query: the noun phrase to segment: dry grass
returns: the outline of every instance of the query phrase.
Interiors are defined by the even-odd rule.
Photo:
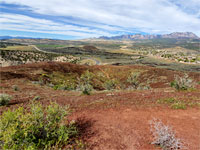
[[[26,51],[31,51],[36,50],[31,46],[20,46],[16,45],[18,46],[8,46],[5,48],[0,48],[0,50],[13,50]]]

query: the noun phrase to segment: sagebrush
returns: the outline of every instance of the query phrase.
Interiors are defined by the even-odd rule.
[[[132,88],[137,89],[138,88],[140,84],[139,79],[140,73],[136,72],[137,73],[134,72],[130,74],[127,80],[128,83],[131,84]]]
[[[0,94],[0,106],[8,105],[10,101],[12,98],[13,97],[7,94]]]
[[[162,121],[154,118],[154,119],[150,121],[150,129],[153,136],[153,140],[152,144],[158,145],[159,146],[164,150],[172,150],[185,149],[185,147],[182,141],[178,138],[176,138],[175,134],[171,127],[164,125]]]
[[[194,88],[195,84],[193,80],[190,78],[189,78],[188,74],[186,74],[182,77],[177,75],[175,75],[175,79],[172,83],[171,81],[171,86],[178,90],[187,90],[191,88]]]
[[[115,79],[108,79],[110,80],[106,80],[104,83],[104,88],[107,90],[111,90],[116,89],[116,88],[118,84],[117,80]]]
[[[78,89],[80,89],[81,90],[83,94],[90,95],[92,90],[93,90],[92,81],[92,80],[94,76],[95,75],[91,72],[88,71],[88,70],[83,74],[82,74],[79,80],[79,84]]]

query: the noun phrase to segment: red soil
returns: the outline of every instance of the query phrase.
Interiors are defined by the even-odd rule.
[[[1,81],[0,86],[1,93],[7,93],[13,96],[13,100],[8,107],[0,107],[0,114],[8,108],[12,109],[17,107],[17,103],[25,107],[31,102],[34,97],[38,95],[41,97],[39,101],[44,105],[48,104],[50,100],[55,101],[62,105],[70,105],[73,112],[70,117],[70,119],[75,119],[79,125],[82,133],[82,137],[88,145],[88,149],[101,150],[150,150],[161,149],[151,144],[152,140],[149,125],[149,121],[155,118],[161,119],[164,124],[171,126],[176,133],[177,137],[184,141],[189,150],[200,150],[200,111],[199,106],[189,107],[185,110],[174,110],[169,108],[167,104],[156,104],[157,99],[175,97],[176,99],[193,102],[200,102],[200,87],[199,85],[195,91],[178,92],[171,88],[167,88],[159,82],[158,85],[154,85],[156,89],[140,91],[129,91],[107,92],[97,92],[89,96],[82,95],[78,92],[72,92],[57,90],[56,91],[49,87],[37,85],[30,82],[31,79],[39,74],[43,71],[49,72],[56,71],[68,72],[73,71],[81,74],[85,70],[89,69],[94,71],[99,69],[106,68],[111,72],[117,71],[127,71],[132,68],[144,69],[148,71],[147,75],[162,76],[167,75],[169,81],[176,74],[183,74],[179,72],[162,69],[158,69],[150,67],[138,66],[125,66],[120,68],[119,66],[95,66],[90,68],[85,66],[81,66],[64,63],[41,63],[37,64],[33,64],[1,68],[0,72],[1,76]],[[195,80],[200,80],[200,77],[198,73],[189,73]],[[19,87],[19,91],[14,91],[11,85],[16,85]]]
[[[152,150],[159,149],[157,146],[157,148],[153,145],[149,144],[152,142],[152,138],[149,126],[149,121],[155,118],[161,119],[165,124],[171,126],[176,133],[177,137],[182,139],[190,150],[200,150],[200,144],[199,142],[200,138],[200,126],[199,128],[200,120],[200,113],[199,109],[178,110],[154,108],[141,108],[130,106],[131,107],[115,108],[99,110],[88,110],[80,111],[75,113],[73,118],[84,118],[85,121],[90,122],[91,127],[87,132],[90,137],[85,140],[89,143],[91,149],[98,150]]]

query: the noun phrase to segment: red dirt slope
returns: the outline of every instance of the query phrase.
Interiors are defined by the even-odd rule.
[[[6,93],[12,95],[13,99],[8,107],[0,107],[0,114],[8,108],[16,108],[18,104],[25,106],[31,102],[35,96],[40,96],[39,100],[43,105],[47,105],[51,101],[55,101],[62,105],[70,105],[73,112],[70,117],[70,119],[75,119],[79,125],[82,133],[82,137],[88,145],[88,149],[97,150],[150,150],[161,149],[151,144],[152,138],[149,128],[149,121],[154,118],[161,119],[166,125],[170,125],[176,132],[177,137],[184,141],[189,150],[200,150],[200,111],[199,106],[189,106],[184,110],[173,110],[166,104],[157,104],[156,101],[163,98],[175,98],[181,101],[192,102],[200,102],[200,86],[197,86],[196,90],[179,92],[170,87],[166,87],[165,83],[173,80],[174,74],[184,74],[180,72],[143,66],[96,66],[90,67],[65,63],[45,63],[38,63],[18,66],[6,67],[0,69],[1,79],[0,87],[1,93]],[[144,80],[150,78],[165,79],[165,81],[155,83],[154,88],[150,90],[114,91],[94,92],[91,96],[83,95],[76,91],[72,91],[54,90],[50,87],[33,84],[30,80],[39,76],[44,72],[49,72],[58,71],[66,73],[69,72],[74,72],[81,74],[88,69],[94,73],[100,70],[105,71],[110,75],[122,75],[120,79],[123,80],[123,75],[130,71],[131,69],[142,70],[146,70],[142,75]],[[200,82],[200,75],[197,73],[189,73],[191,77]],[[19,89],[18,91],[14,91],[12,87],[13,85],[17,85]]]

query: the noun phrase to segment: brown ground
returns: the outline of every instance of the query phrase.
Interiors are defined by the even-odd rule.
[[[27,65],[1,68],[0,72],[1,74],[1,93],[7,93],[13,96],[13,100],[8,107],[0,107],[0,113],[9,108],[15,108],[19,104],[25,106],[31,102],[33,98],[37,95],[41,97],[39,101],[45,105],[51,100],[57,102],[62,105],[70,105],[73,111],[69,119],[75,119],[79,124],[82,133],[82,137],[87,144],[89,149],[100,150],[148,150],[161,149],[152,145],[151,146],[152,138],[149,126],[149,121],[155,118],[161,119],[166,125],[170,125],[176,132],[176,135],[185,142],[189,150],[200,150],[200,110],[198,106],[189,107],[189,105],[186,110],[173,110],[166,104],[156,104],[157,99],[174,97],[177,99],[188,102],[200,102],[200,86],[197,86],[197,90],[182,92],[176,92],[173,88],[162,86],[158,83],[157,88],[151,90],[135,91],[95,92],[89,96],[83,95],[79,92],[56,90],[56,91],[49,87],[31,83],[31,78],[37,76],[37,72],[43,70],[47,71],[56,70],[67,72],[68,71],[76,71],[80,73],[88,67],[65,64],[62,68],[62,63],[50,64],[41,63],[37,65]],[[145,69],[149,69],[149,73],[156,74],[159,76],[163,76],[163,71],[169,74],[171,78],[175,72],[171,71],[162,70],[148,67],[144,67]],[[11,85],[16,85],[19,87],[19,91],[14,91]],[[198,74],[192,74],[195,79],[199,80]],[[125,70],[129,68],[127,65],[123,69]],[[97,69],[100,67],[96,67],[93,69]]]

